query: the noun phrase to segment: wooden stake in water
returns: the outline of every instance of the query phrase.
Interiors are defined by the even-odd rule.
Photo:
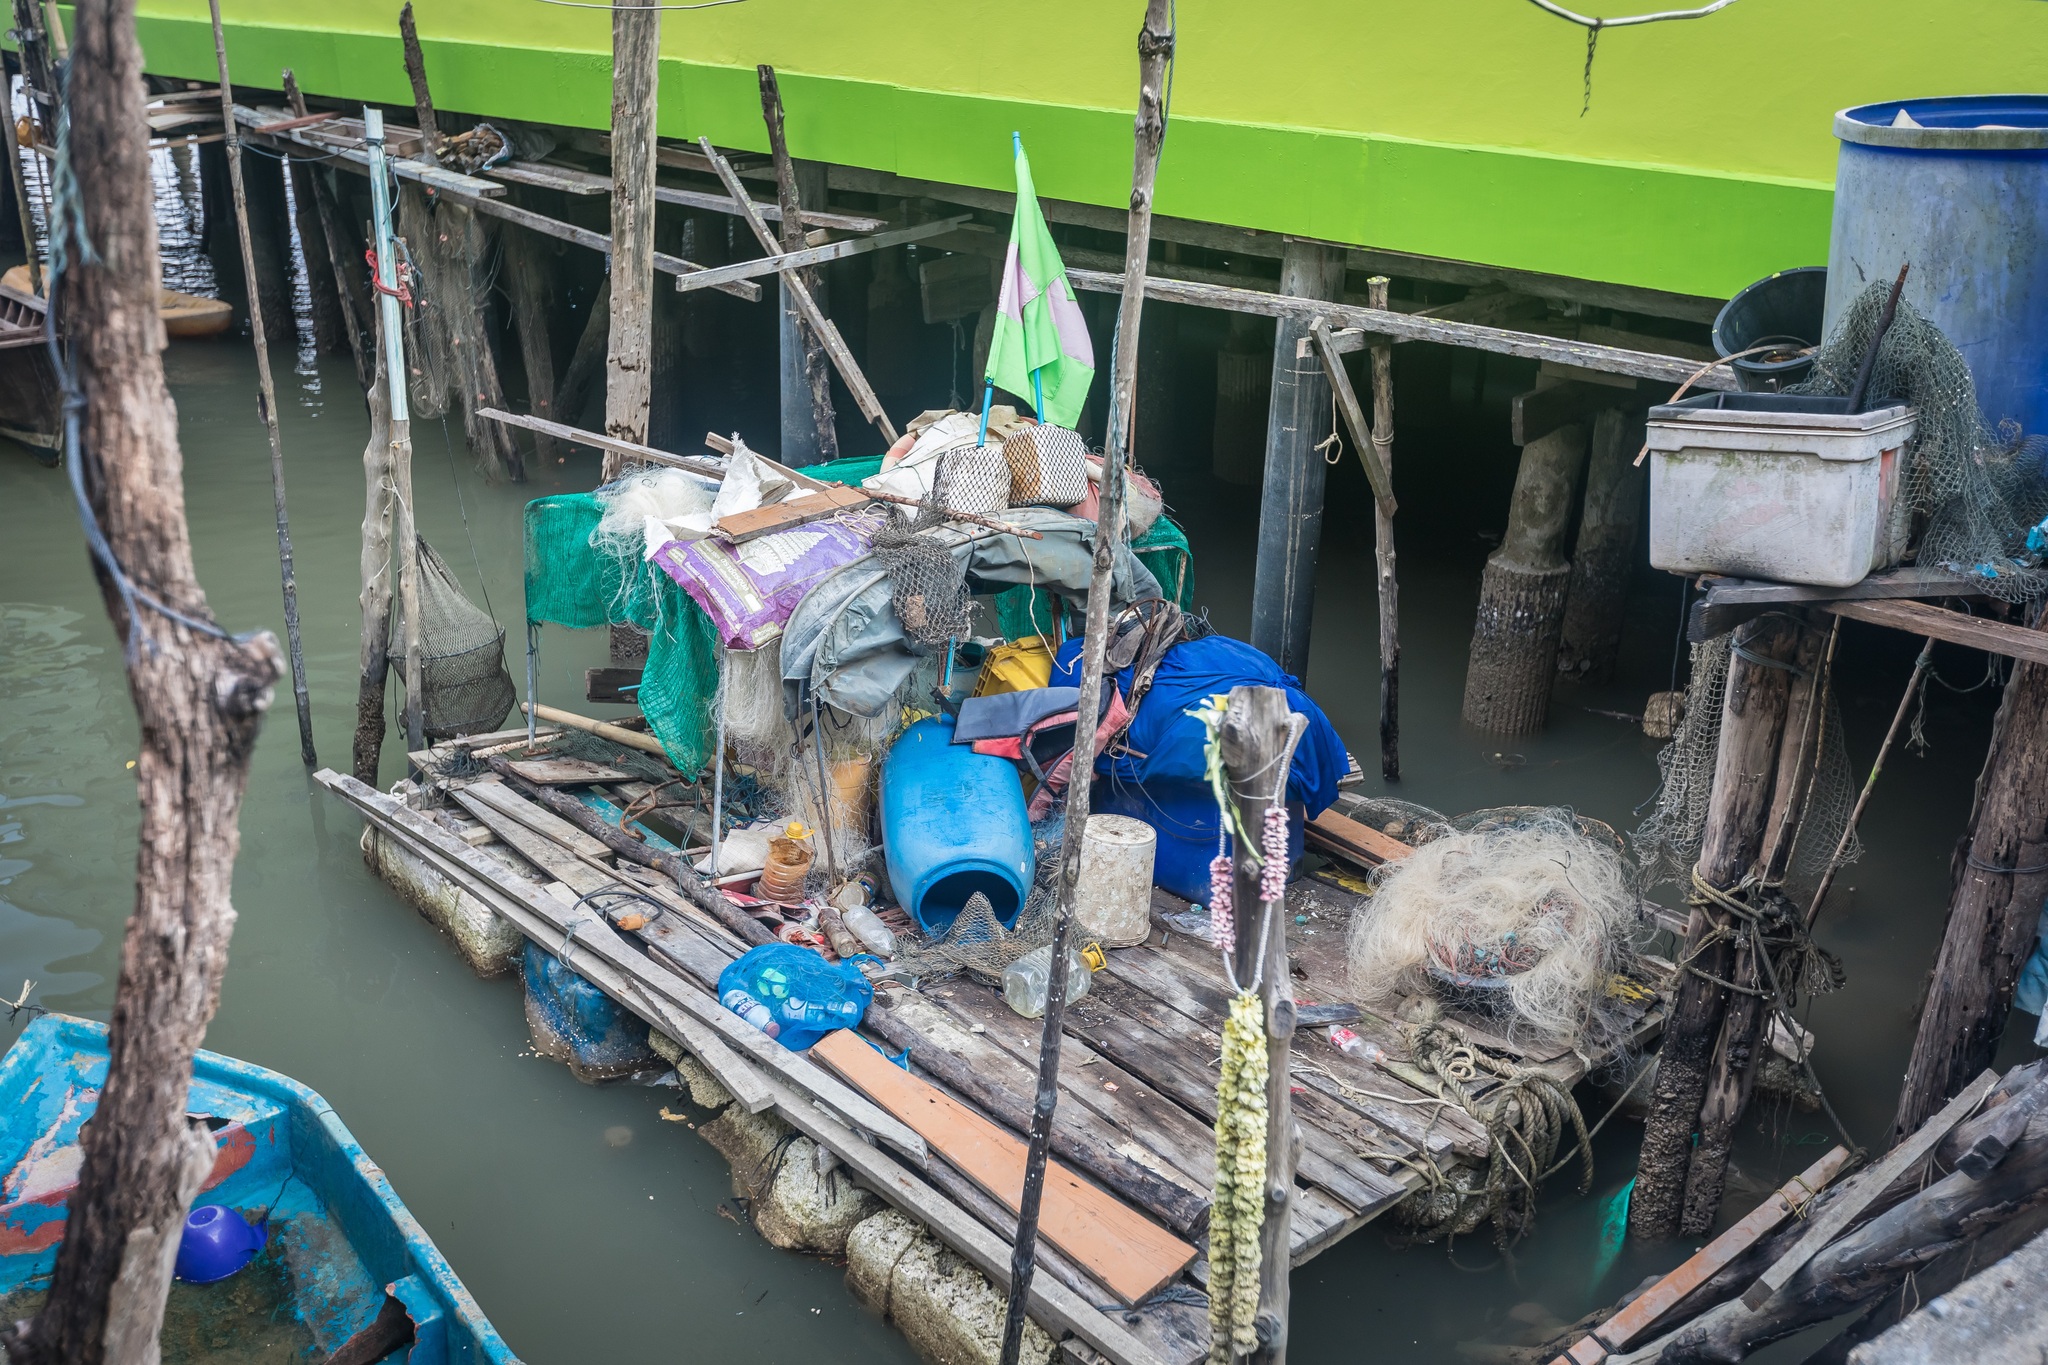
[[[303,761],[309,767],[317,766],[301,638],[293,550],[289,528],[281,440],[262,309],[252,304],[249,310],[259,378],[259,407],[266,429],[270,452],[270,469],[290,665]],[[219,0],[209,0],[219,77],[226,150],[243,271],[254,300],[256,273],[242,169],[240,137],[234,111],[231,76],[225,47]]]
[[[1002,1365],[1017,1365],[1033,1273],[1049,1140],[1057,1102],[1059,1061],[1067,991],[1068,946],[1072,933],[1083,837],[1087,821],[1108,634],[1113,565],[1124,538],[1126,466],[1134,410],[1139,334],[1149,250],[1154,182],[1164,133],[1163,85],[1175,38],[1169,20],[1171,0],[1149,0],[1138,42],[1140,82],[1125,272],[1113,366],[1108,432],[1087,610],[1075,740],[1065,807],[1059,890],[1036,1089],[1013,1253],[1001,1355]]]

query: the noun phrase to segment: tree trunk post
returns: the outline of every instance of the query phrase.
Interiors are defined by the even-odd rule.
[[[614,438],[644,444],[648,428],[652,377],[651,343],[660,10],[648,0],[619,0],[613,12],[612,192],[612,254],[604,432]],[[608,451],[603,458],[603,479],[608,482],[626,471],[626,457]]]
[[[1762,991],[1769,981],[1746,938],[1736,945],[1730,978],[1740,990],[1730,992],[1701,1107],[1697,1142],[1689,1159],[1680,1232],[1687,1237],[1705,1236],[1717,1220],[1724,1192],[1727,1162],[1736,1129],[1753,1091],[1760,1032],[1768,1025]],[[1804,807],[1822,722],[1821,662],[1826,633],[1810,628],[1798,630],[1790,661],[1793,667],[1774,765],[1773,793],[1767,807],[1754,866],[1759,881],[1770,884],[1783,877]]]
[[[1942,944],[1933,968],[1892,1131],[1892,1142],[1913,1131],[1986,1065],[1997,1051],[2020,970],[2030,952],[2044,897],[2048,897],[2048,667],[2018,661],[2005,689],[1977,789],[1970,834],[1954,860],[1954,884]]]
[[[1129,204],[1125,273],[1111,381],[1111,411],[1093,550],[1077,711],[1083,715],[1098,715],[1103,683],[1116,550],[1124,543],[1127,456],[1135,409],[1136,376],[1158,157],[1165,133],[1163,97],[1165,72],[1175,44],[1169,17],[1171,0],[1149,0],[1138,40],[1140,83],[1134,134],[1134,169]],[[1033,1108],[1010,1272],[999,1365],[1018,1365],[1033,1275],[1048,1148],[1058,1100],[1059,1064],[1067,999],[1068,962],[1096,751],[1095,726],[1077,726],[1064,812],[1059,889]]]
[[[252,337],[257,365],[259,414],[265,425],[270,457],[269,467],[285,620],[302,760],[309,769],[317,764],[301,639],[294,555],[288,519],[284,468],[274,385],[266,341],[267,308],[256,308],[251,315]],[[244,275],[259,280],[259,295],[266,283],[254,246],[249,207],[245,194],[240,139],[233,109],[232,85],[218,0],[209,0],[220,85],[228,165]],[[283,167],[262,159],[275,168],[280,211],[283,207]]]
[[[94,250],[70,243],[73,358],[83,409],[71,419],[68,458],[82,462],[85,512],[106,538],[94,564],[116,635],[128,639],[127,670],[142,737],[136,769],[140,814],[135,908],[127,924],[108,1042],[110,1061],[93,1120],[79,1137],[84,1151],[47,1302],[13,1353],[41,1361],[139,1365],[157,1360],[157,1338],[185,1217],[214,1160],[212,1137],[185,1117],[192,1061],[217,1004],[234,917],[229,898],[240,808],[259,725],[283,666],[277,643],[266,631],[239,641],[215,625],[193,566],[173,403],[164,378],[158,300],[161,278],[146,127],[134,114],[145,98],[132,0],[78,0],[69,140],[82,231]],[[134,587],[170,610],[147,606]]]
[[[1726,936],[1728,914],[1696,899],[1679,960],[1692,970],[1682,970],[1665,1030],[1629,1215],[1630,1233],[1649,1240],[1668,1238],[1680,1230],[1689,1164],[1729,993],[1720,982],[1729,980],[1734,951]],[[1767,616],[1738,627],[1729,664],[1715,774],[1697,870],[1701,879],[1719,890],[1732,890],[1751,870],[1761,849],[1793,674],[1783,666],[1797,649],[1798,626],[1783,617]]]
[[[512,320],[518,332],[531,414],[549,420],[557,420],[554,403],[556,386],[549,315],[551,292],[548,265],[551,257],[537,234],[521,230],[508,230],[499,233]],[[561,455],[559,444],[551,435],[534,434],[535,456],[544,463]]]
[[[1326,470],[1321,444],[1332,432],[1331,393],[1319,359],[1309,341],[1308,324],[1282,318],[1276,322],[1272,362],[1272,384],[1254,574],[1251,642],[1294,676],[1306,678]],[[1334,301],[1342,296],[1344,256],[1337,248],[1289,239],[1282,250],[1280,293]]]
[[[1284,1365],[1287,1349],[1294,1172],[1299,1135],[1291,1111],[1291,1040],[1295,1027],[1295,1004],[1289,962],[1285,900],[1266,908],[1261,901],[1262,868],[1243,839],[1233,849],[1233,903],[1237,905],[1235,959],[1240,974],[1264,960],[1255,985],[1264,1007],[1268,1057],[1265,1198],[1260,1236],[1259,1348],[1249,1358],[1263,1365]],[[1242,829],[1261,832],[1277,791],[1284,811],[1286,778],[1292,755],[1292,715],[1283,689],[1241,685],[1231,690],[1220,736],[1221,751]]]
[[[1546,720],[1572,568],[1562,553],[1588,445],[1586,425],[1573,422],[1525,444],[1502,544],[1486,562],[1471,645],[1463,706],[1463,720],[1481,730],[1512,736],[1540,733]]]
[[[1394,519],[1375,499],[1374,510],[1376,579],[1378,594],[1378,623],[1381,682],[1379,724],[1383,778],[1389,782],[1400,778],[1399,741],[1399,677],[1400,655]],[[1382,339],[1371,346],[1372,439],[1378,459],[1392,479],[1394,438],[1392,359],[1392,345]],[[1377,275],[1368,281],[1368,305],[1383,310],[1388,307],[1389,279]]]
[[[605,367],[609,335],[611,280],[608,274],[600,283],[591,301],[587,317],[555,393],[554,408],[556,419],[569,425],[579,425],[593,384]]]
[[[422,696],[421,622],[418,593],[418,546],[411,473],[412,455],[402,321],[398,297],[395,253],[392,243],[392,213],[381,110],[365,107],[365,141],[370,158],[373,226],[378,275],[379,334],[383,344],[387,409],[392,535],[395,542],[398,609],[402,612],[405,627],[403,671],[408,754],[424,747],[424,700]]]
[[[1606,408],[1596,415],[1592,425],[1591,448],[1582,511],[1571,563],[1572,570],[1558,656],[1558,672],[1596,684],[1611,678],[1619,649],[1644,502],[1643,489],[1647,471],[1634,467],[1634,456],[1641,449],[1643,418],[1640,412]]]
[[[349,250],[353,238],[343,231],[328,176],[318,161],[294,162],[294,186],[301,212],[301,245],[309,263],[309,281],[314,287],[317,318],[319,281],[310,265],[317,251],[326,260],[325,282],[334,292],[334,303],[360,383],[367,395],[375,384],[374,337],[366,342],[364,333],[369,324],[361,312],[356,287],[358,254]],[[282,72],[283,87],[295,117],[303,117],[309,112],[291,69]],[[303,214],[309,195],[318,229],[317,235],[308,233]]]
[[[829,363],[821,340],[810,331],[787,287],[780,287],[781,461],[795,468],[838,458],[835,417],[831,400]],[[815,162],[793,162],[787,150],[784,109],[773,67],[764,64],[757,67],[762,105],[776,177],[781,216],[779,237],[784,251],[802,250],[806,242],[801,210],[806,204],[822,206],[826,198],[825,166]],[[823,272],[811,267],[799,275],[820,309],[829,309]]]
[[[412,2],[408,0],[401,8],[399,19],[404,63],[414,101],[416,118],[423,140],[423,154],[438,166],[443,142],[425,70],[423,52],[418,37]]]
[[[366,498],[361,540],[359,601],[362,615],[357,716],[352,749],[352,774],[360,781],[380,791],[379,768],[386,721],[385,695],[389,668],[389,644],[393,595],[393,453],[388,387],[381,321],[373,332],[372,381],[365,391],[370,411],[370,434],[363,453]]]

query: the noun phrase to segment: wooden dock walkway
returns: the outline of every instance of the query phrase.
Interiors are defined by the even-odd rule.
[[[423,773],[409,797],[386,795],[330,770],[317,779],[360,811],[373,832],[538,943],[697,1059],[751,1113],[770,1109],[843,1162],[867,1188],[925,1227],[999,1286],[1006,1285],[1040,1027],[1006,1007],[998,989],[964,975],[911,983],[882,979],[860,1034],[909,1067],[873,1069],[876,1052],[845,1041],[792,1053],[718,1005],[716,977],[749,943],[657,872],[624,858],[470,756],[476,741],[457,741],[414,756]],[[1163,919],[1186,904],[1155,892],[1153,937],[1140,947],[1116,949],[1066,1016],[1058,1111],[1032,1315],[1075,1359],[1182,1365],[1207,1356],[1203,1245],[1213,1173],[1217,1057],[1228,990],[1214,948]],[[1456,1168],[1485,1165],[1489,1132],[1410,1063],[1402,1024],[1367,1012],[1350,1027],[1385,1051],[1380,1065],[1338,1051],[1317,1028],[1295,1034],[1294,1106],[1301,1133],[1292,1237],[1294,1264],[1306,1262]],[[1306,877],[1289,887],[1290,949],[1302,1004],[1344,1001],[1344,940],[1359,896],[1335,883]],[[1573,1085],[1603,1059],[1524,1050],[1454,1012],[1443,1019],[1467,1044]],[[650,784],[615,782],[567,790],[613,825]],[[1645,1040],[1662,1024],[1662,998],[1644,990],[1635,1035]],[[658,832],[636,823],[634,831],[668,849]]]

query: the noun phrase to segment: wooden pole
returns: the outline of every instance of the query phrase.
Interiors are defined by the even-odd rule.
[[[1680,959],[1684,963],[1665,1030],[1629,1213],[1629,1232],[1645,1239],[1666,1239],[1679,1231],[1689,1164],[1727,1001],[1733,949],[1725,934],[1732,928],[1728,914],[1696,899]],[[1733,890],[1752,869],[1761,850],[1793,675],[1785,667],[1797,647],[1798,626],[1786,618],[1768,615],[1737,628],[1728,668],[1719,745],[1697,876],[1719,890]]]
[[[501,233],[506,289],[513,321],[518,330],[531,414],[541,419],[554,419],[556,386],[549,315],[550,285],[548,267],[549,255],[541,249],[541,239],[532,234],[515,230]],[[538,431],[534,436],[535,456],[543,461],[559,457],[557,441]]]
[[[352,750],[352,773],[360,782],[382,791],[379,769],[386,719],[385,695],[389,669],[389,647],[394,584],[393,537],[394,508],[393,447],[382,319],[373,319],[372,381],[365,391],[370,413],[370,434],[364,450],[365,507],[360,550],[360,604],[362,620],[357,715]]]
[[[1571,561],[1572,573],[1560,635],[1558,672],[1598,684],[1611,678],[1624,624],[1627,592],[1636,564],[1635,554],[1644,503],[1643,487],[1648,471],[1634,466],[1633,457],[1642,446],[1643,410],[1606,408],[1593,417],[1586,487]]]
[[[1738,989],[1730,993],[1701,1105],[1697,1141],[1689,1157],[1680,1232],[1689,1237],[1705,1236],[1717,1221],[1725,1187],[1726,1167],[1736,1128],[1753,1092],[1761,1036],[1769,1021],[1762,992],[1770,983],[1770,975],[1755,955],[1753,939],[1746,939],[1736,945],[1731,978]],[[1774,780],[1753,865],[1758,881],[1771,885],[1781,879],[1792,852],[1798,821],[1804,807],[1825,713],[1821,660],[1828,633],[1809,628],[1797,632],[1784,721],[1780,723]]]
[[[611,280],[608,274],[599,284],[590,304],[583,328],[555,392],[553,410],[555,419],[571,425],[580,425],[592,384],[604,366],[608,350]]]
[[[216,1007],[234,919],[230,891],[242,800],[260,723],[284,664],[268,631],[237,639],[215,624],[193,563],[175,411],[162,366],[161,277],[146,126],[136,115],[145,96],[132,0],[77,0],[69,143],[81,239],[68,243],[71,360],[83,406],[67,412],[67,454],[103,597],[124,657],[141,740],[135,773],[140,810],[135,903],[125,932],[108,1039],[109,1064],[86,1139],[46,1302],[30,1326],[5,1330],[10,1359],[133,1365],[156,1361],[163,1310],[186,1214],[216,1158],[211,1134],[186,1116],[192,1059]]]
[[[1399,677],[1400,651],[1393,506],[1376,504],[1374,521],[1381,689],[1379,724],[1383,780],[1396,781],[1400,776],[1399,743]],[[1380,337],[1370,347],[1373,405],[1372,445],[1391,485],[1394,434],[1391,343]],[[1389,279],[1376,275],[1368,281],[1368,305],[1384,311],[1388,308]]]
[[[2048,665],[2016,663],[2003,696],[1977,789],[1969,835],[1954,859],[1954,883],[1942,944],[1933,968],[1892,1131],[1893,1142],[1912,1132],[1991,1060],[1999,1046],[2019,972],[2031,949],[2043,900],[2048,897]]]
[[[1319,551],[1326,465],[1320,442],[1331,432],[1331,392],[1321,364],[1309,347],[1310,323],[1283,317],[1276,322],[1272,364],[1272,384],[1254,574],[1251,643],[1274,659],[1287,673],[1306,678],[1316,563]],[[1314,299],[1341,298],[1345,257],[1335,248],[1289,238],[1284,247],[1279,288],[1285,294]]]
[[[1265,1012],[1268,1055],[1265,1201],[1260,1233],[1259,1347],[1249,1358],[1267,1365],[1284,1365],[1287,1347],[1296,1130],[1291,1111],[1291,1040],[1295,1026],[1294,986],[1289,972],[1286,903],[1261,906],[1262,868],[1247,840],[1238,840],[1233,854],[1233,903],[1237,905],[1235,959],[1240,974],[1263,962],[1256,984]],[[1286,780],[1296,737],[1285,692],[1279,688],[1240,686],[1231,691],[1219,742],[1242,829],[1261,831],[1276,794],[1284,811]]]
[[[366,321],[359,315],[352,283],[358,263],[349,259],[348,238],[342,230],[340,218],[324,168],[310,162],[303,167],[317,217],[320,239],[328,264],[349,348],[363,389],[367,395],[375,385],[374,337],[367,344],[364,335]],[[291,69],[282,71],[283,87],[295,116],[305,117],[308,108]],[[309,254],[314,248],[302,231],[302,244]]]
[[[412,448],[406,388],[406,369],[395,254],[392,243],[390,179],[385,160],[382,110],[365,106],[365,142],[370,155],[380,331],[384,345],[385,387],[389,426],[389,478],[398,585],[398,602],[405,626],[403,673],[409,753],[424,748],[421,641],[418,583],[419,558],[411,473]]]
[[[782,351],[782,463],[795,467],[828,461],[839,457],[827,359],[822,341],[807,327],[786,286],[782,291],[781,341]],[[803,250],[807,244],[801,215],[805,196],[799,186],[800,169],[790,158],[786,143],[784,111],[773,67],[765,64],[757,67],[762,106],[777,180],[781,246],[785,253]],[[800,271],[800,279],[816,300],[825,298],[822,272],[814,267]],[[824,168],[808,163],[801,169],[815,179],[812,201],[822,207],[824,200]]]
[[[270,455],[270,473],[291,673],[302,759],[309,768],[317,765],[301,637],[293,550],[288,518],[281,439],[262,308],[253,302],[256,268],[243,175],[239,132],[233,109],[232,85],[218,0],[208,0],[220,83],[226,149],[243,269],[252,286],[251,325],[259,382],[259,413],[265,425]]]
[[[1077,711],[1087,718],[1099,714],[1116,552],[1124,541],[1126,467],[1135,406],[1138,354],[1157,167],[1165,130],[1162,96],[1166,69],[1173,52],[1174,33],[1169,21],[1171,0],[1149,0],[1138,40],[1140,84],[1134,134],[1135,154],[1127,233],[1126,280],[1130,282],[1121,297],[1100,505],[1093,553]],[[1017,1365],[1033,1275],[1048,1146],[1058,1099],[1059,1062],[1067,994],[1068,959],[1095,759],[1095,726],[1077,725],[1065,807],[1059,889],[1037,1079],[1016,1233],[1012,1240],[1011,1274],[1000,1358],[1001,1365]]]
[[[402,46],[403,61],[414,100],[417,121],[423,138],[422,154],[435,165],[439,165],[443,142],[424,67],[423,51],[420,45],[411,0],[402,6],[399,18]]]
[[[612,251],[604,431],[611,437],[646,444],[650,411],[653,362],[651,351],[656,154],[660,9],[648,0],[618,0],[613,12],[612,195]],[[628,468],[624,457],[608,451],[603,460],[603,480],[615,479]]]

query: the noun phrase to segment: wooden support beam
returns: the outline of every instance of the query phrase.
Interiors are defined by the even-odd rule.
[[[360,121],[335,117],[310,127],[289,129],[281,133],[260,134],[277,142],[293,142],[330,155],[336,160],[367,174],[369,157],[363,146]],[[504,185],[400,156],[392,156],[387,163],[396,178],[437,190],[484,197],[504,195]],[[283,111],[236,105],[233,110],[237,124],[257,135],[265,124],[279,122]],[[403,130],[393,128],[394,142],[403,136]]]
[[[1826,604],[1840,601],[1901,598],[1973,598],[1983,595],[1975,580],[1958,578],[1938,568],[1910,566],[1875,572],[1853,586],[1840,588],[1705,576],[1699,581],[1706,591],[1693,603],[1688,625],[1688,641],[1700,644],[1767,610],[1789,603]]]
[[[1516,446],[1524,446],[1567,425],[1588,421],[1601,411],[1628,405],[1628,400],[1623,393],[1608,385],[1569,381],[1520,393],[1511,401],[1511,439]]]
[[[1366,346],[1365,334],[1385,336],[1397,341],[1426,341],[1570,365],[1601,372],[1627,375],[1677,385],[1700,370],[1697,361],[1666,355],[1347,304],[1304,299],[1283,294],[1148,276],[1145,286],[1148,299],[1309,323],[1316,315],[1360,333],[1349,349]],[[1123,281],[1121,273],[1070,268],[1067,274],[1075,287],[1096,292],[1119,292]],[[1697,390],[1733,390],[1739,387],[1732,368],[1717,364],[1693,382]],[[1344,334],[1333,331],[1333,339],[1343,348]]]
[[[611,162],[614,187],[611,203],[610,319],[605,370],[605,432],[627,442],[645,442],[651,417],[653,370],[653,303],[655,200],[659,51],[661,10],[653,0],[618,0],[612,11],[612,47]],[[629,467],[615,452],[606,452],[601,476],[609,482]],[[616,657],[620,642],[615,630],[612,643]]]
[[[1311,323],[1310,334],[1361,463],[1372,487],[1379,510],[1390,519],[1397,509],[1390,476],[1377,451],[1370,426],[1339,355],[1331,346],[1329,327],[1323,318],[1317,318]]]
[[[1825,609],[1836,615],[1880,625],[2032,663],[2048,664],[2048,632],[1970,615],[1912,599],[1826,602]]]
[[[675,286],[680,293],[740,280],[747,280],[844,259],[888,247],[921,241],[951,232],[971,220],[967,215],[892,229],[875,234],[715,267],[699,268],[696,272],[678,277]]]
[[[878,427],[889,444],[893,445],[899,435],[834,324],[821,311],[797,274],[788,268],[779,271],[804,318],[822,342],[864,416]],[[714,150],[707,138],[699,140],[704,152],[735,201],[741,204],[743,215],[764,251],[779,255],[779,245],[741,185],[731,165]]]

